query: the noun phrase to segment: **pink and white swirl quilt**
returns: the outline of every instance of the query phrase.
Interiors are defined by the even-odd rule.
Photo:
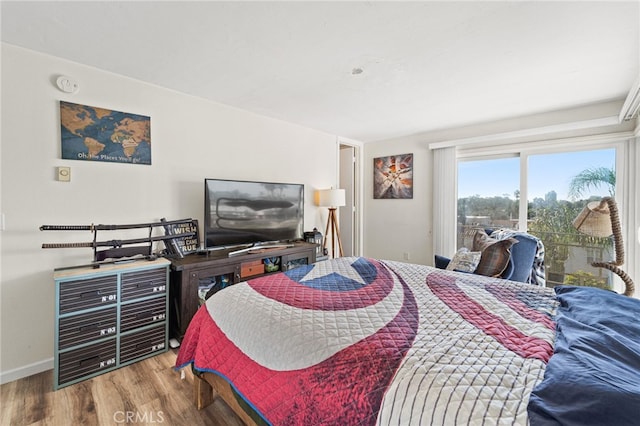
[[[195,370],[212,372],[226,379],[246,402],[269,423],[275,425],[330,425],[527,424],[527,403],[532,389],[543,377],[546,364],[552,354],[555,332],[552,317],[557,305],[552,289],[404,263],[351,257],[331,260],[233,285],[215,294],[195,315],[184,338],[176,363],[178,369],[192,363]]]

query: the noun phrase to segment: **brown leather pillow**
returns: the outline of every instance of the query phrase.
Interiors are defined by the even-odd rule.
[[[474,273],[476,274],[494,277],[499,277],[507,267],[511,255],[510,250],[511,246],[519,241],[514,238],[509,238],[502,240],[491,239],[483,230],[479,230],[474,237],[474,250],[481,250],[481,256],[480,261]]]
[[[473,237],[472,251],[481,251],[488,246],[500,240],[492,238],[482,229],[477,229]]]

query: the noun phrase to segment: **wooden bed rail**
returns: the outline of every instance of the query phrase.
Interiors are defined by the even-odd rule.
[[[254,418],[250,416],[240,404],[230,385],[223,379],[215,374],[206,372],[199,374],[194,374],[194,392],[195,404],[198,409],[202,409],[208,406],[215,400],[216,396],[220,396],[229,408],[248,426],[257,426],[265,424],[264,422],[257,423]]]

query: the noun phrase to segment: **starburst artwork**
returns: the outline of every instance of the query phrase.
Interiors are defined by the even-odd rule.
[[[402,154],[383,157],[374,158],[374,199],[413,199],[413,154]]]

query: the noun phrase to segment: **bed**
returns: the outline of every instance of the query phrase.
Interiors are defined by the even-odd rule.
[[[640,300],[593,288],[561,287],[554,289],[400,262],[352,257],[326,261],[233,285],[211,296],[192,319],[177,356],[176,369],[191,366],[196,376],[196,393],[200,407],[212,400],[211,386],[247,424],[299,425],[386,425],[533,424],[633,424],[640,416]]]

